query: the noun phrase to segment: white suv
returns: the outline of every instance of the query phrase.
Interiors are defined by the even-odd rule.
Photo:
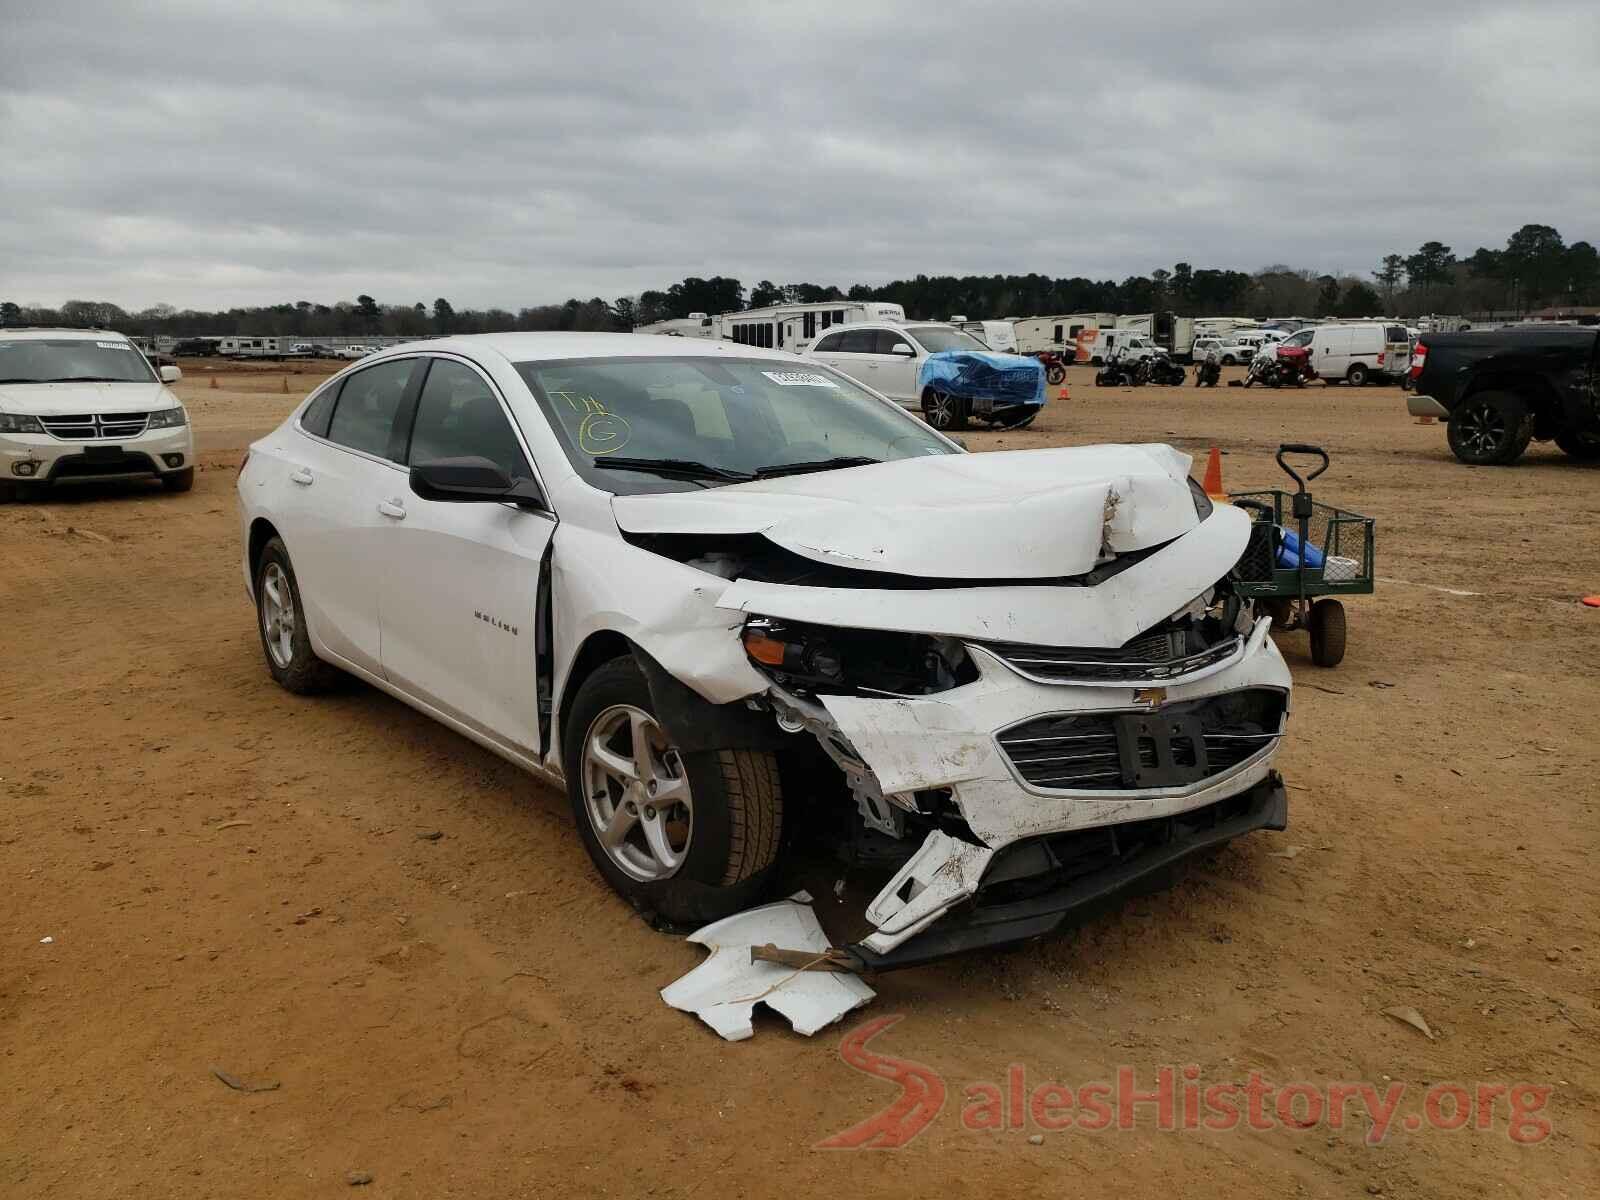
[[[778,883],[779,856],[796,824],[873,830],[899,845],[902,866],[864,911],[873,931],[848,952],[880,968],[1044,934],[1081,905],[1158,878],[1180,857],[1255,829],[1285,827],[1287,795],[1272,768],[1289,706],[1290,676],[1261,616],[1228,582],[1252,534],[1243,509],[1213,504],[1187,475],[1191,459],[1167,446],[1095,446],[971,455],[897,406],[822,364],[777,351],[701,339],[627,334],[501,333],[400,345],[338,374],[251,449],[239,475],[242,576],[254,602],[268,671],[291,692],[315,691],[345,670],[566,790],[580,837],[601,875],[640,909],[689,925],[740,911]]]
[[[0,329],[0,499],[13,498],[26,488],[74,481],[156,477],[171,492],[189,491],[194,479],[194,446],[186,411],[167,385],[182,378],[177,366],[162,366],[158,373],[127,337],[107,331],[71,329]]]

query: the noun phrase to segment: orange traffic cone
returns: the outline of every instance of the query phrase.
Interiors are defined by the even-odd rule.
[[[1435,423],[1435,419],[1429,415],[1423,415],[1418,417],[1414,423],[1421,425],[1431,425]]]
[[[1068,402],[1070,398],[1069,390],[1067,385],[1063,382],[1058,395],[1058,402]]]
[[[1221,471],[1220,452],[1217,446],[1211,445],[1208,462],[1203,481],[1203,488],[1207,495],[1214,500],[1227,500],[1227,495],[1223,488]]]

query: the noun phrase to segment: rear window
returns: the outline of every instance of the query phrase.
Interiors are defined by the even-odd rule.
[[[1388,326],[1385,335],[1387,343],[1409,343],[1409,336],[1405,327],[1399,326]]]

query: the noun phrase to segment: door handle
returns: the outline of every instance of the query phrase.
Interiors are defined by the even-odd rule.
[[[378,501],[377,509],[380,514],[398,520],[403,520],[406,516],[406,510],[400,503],[390,500]]]
[[[305,486],[310,486],[314,481],[314,476],[310,471],[304,468],[298,468],[290,472],[289,479],[293,482]]]

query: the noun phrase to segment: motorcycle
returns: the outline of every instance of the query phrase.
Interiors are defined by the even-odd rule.
[[[1156,386],[1180,386],[1186,381],[1186,374],[1182,367],[1175,363],[1166,353],[1159,353],[1152,358],[1146,359],[1141,365],[1144,382]]]
[[[1268,346],[1253,359],[1242,386],[1249,387],[1257,383],[1273,388],[1289,386],[1304,387],[1307,382],[1316,377],[1316,370],[1311,366],[1309,351],[1306,347]]]
[[[1032,355],[1044,366],[1048,384],[1052,386],[1059,386],[1066,380],[1066,368],[1068,361],[1063,355],[1053,351],[1046,350],[1037,352]]]
[[[1120,352],[1113,352],[1112,356],[1106,360],[1095,376],[1095,385],[1100,386],[1134,386],[1138,381],[1137,367],[1125,365],[1121,360]]]
[[[1197,364],[1195,382],[1197,387],[1216,387],[1220,379],[1221,370],[1217,355],[1213,352],[1207,354],[1204,360]]]

